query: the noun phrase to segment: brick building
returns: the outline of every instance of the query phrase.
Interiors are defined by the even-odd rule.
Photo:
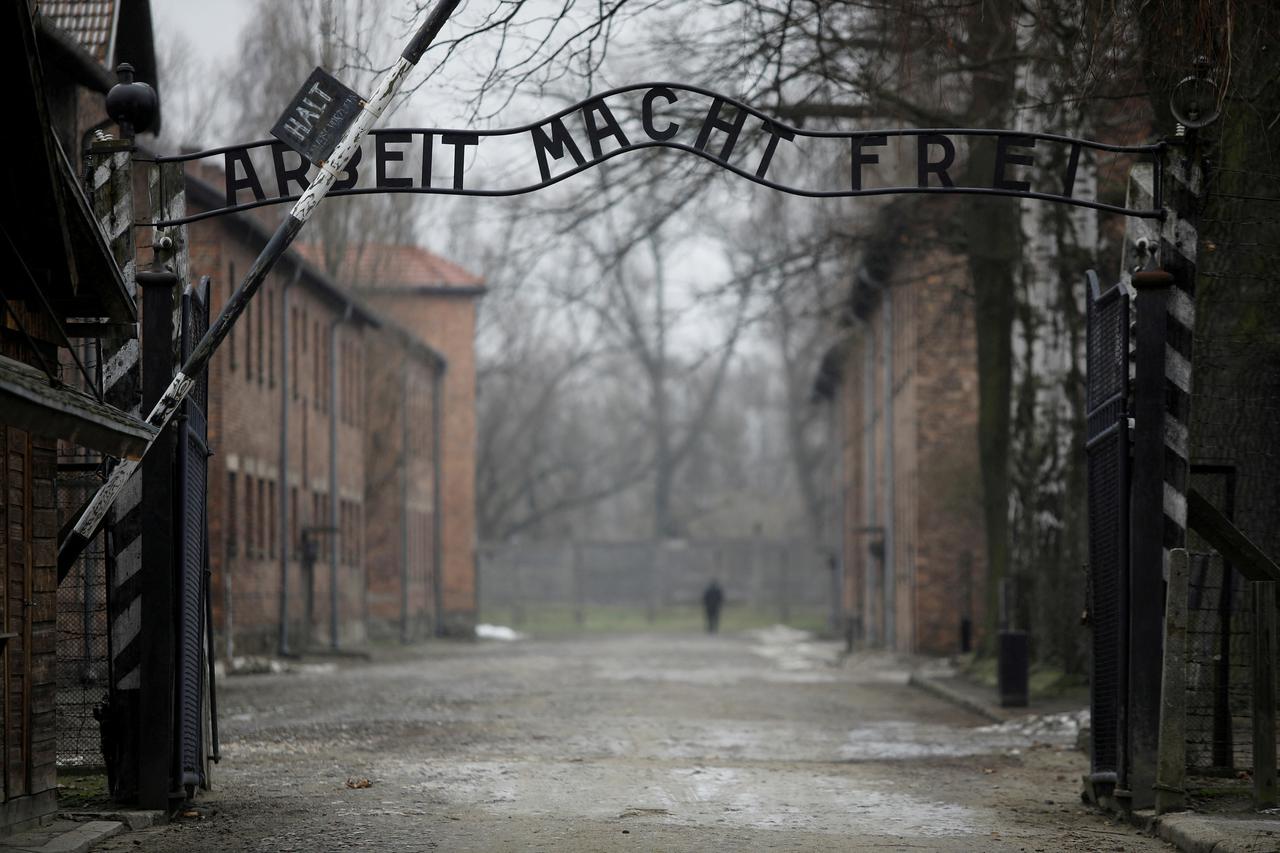
[[[0,697],[0,835],[48,818],[56,808],[56,764],[70,704],[64,701],[64,676],[75,678],[81,690],[106,695],[103,668],[68,667],[63,655],[64,614],[59,586],[72,587],[83,567],[75,565],[76,579],[58,571],[57,558],[65,471],[87,479],[99,473],[103,455],[137,455],[153,431],[114,404],[91,357],[136,339],[137,314],[130,276],[123,270],[94,212],[94,194],[82,185],[76,164],[88,129],[104,120],[100,95],[115,79],[102,66],[122,30],[109,3],[99,3],[95,26],[83,33],[71,30],[85,4],[64,1],[34,6],[24,1],[6,5],[0,32],[0,61],[12,86],[8,114],[14,124],[6,139],[5,166],[0,172],[0,250],[6,272],[0,298]],[[144,59],[150,56],[149,30],[132,48]],[[84,613],[85,619],[103,628],[99,613]],[[134,3],[129,10],[146,14],[146,3]],[[93,744],[97,742],[96,724],[91,721]]]
[[[369,340],[367,422],[364,434],[367,471],[366,500],[366,611],[368,632],[375,638],[397,636],[404,641],[429,636],[445,623],[441,591],[443,548],[440,532],[441,517],[434,509],[442,504],[442,470],[434,461],[441,458],[441,388],[447,365],[443,357],[397,326],[386,326]]]
[[[473,628],[476,614],[475,495],[476,438],[475,409],[476,380],[474,346],[477,304],[484,291],[483,281],[461,267],[417,247],[366,243],[339,262],[341,280],[369,307],[383,317],[394,317],[397,325],[439,353],[447,365],[439,389],[440,511],[437,528],[428,524],[429,507],[435,505],[424,497],[410,497],[414,529],[438,531],[440,571],[434,608],[439,632],[466,634]],[[385,515],[370,520],[367,532],[370,540],[385,544],[395,534],[381,525],[391,519]],[[426,406],[426,385],[419,385],[420,390],[409,395],[411,406]],[[410,555],[435,547],[425,541],[408,544]],[[421,422],[427,411],[423,410],[409,420]],[[371,561],[371,573],[382,562]]]
[[[963,259],[930,240],[926,229],[904,227],[906,205],[887,206],[850,291],[840,342],[828,352],[816,383],[816,394],[830,402],[836,442],[835,484],[837,521],[834,546],[843,565],[843,608],[857,638],[873,646],[923,653],[951,653],[959,650],[964,622],[976,633],[983,620],[985,566],[977,437],[977,358],[972,299],[967,292]]]
[[[209,373],[209,437],[215,455],[209,478],[209,524],[215,624],[227,652],[296,651],[330,645],[343,647],[391,635],[405,640],[474,625],[473,486],[473,364],[474,309],[459,314],[454,291],[413,294],[405,303],[382,304],[321,270],[322,250],[314,244],[297,244],[277,265],[212,361]],[[213,217],[188,226],[192,276],[209,275],[214,308],[224,303],[272,232],[265,218],[244,212]],[[419,247],[363,245],[362,252],[404,275],[447,269],[460,288],[479,293],[479,280]],[[191,211],[221,206],[221,173],[190,173],[186,200]]]

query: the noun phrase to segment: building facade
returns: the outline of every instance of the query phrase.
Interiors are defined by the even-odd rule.
[[[347,279],[322,272],[323,252],[316,244],[297,244],[270,275],[210,364],[210,445],[215,454],[209,481],[209,522],[215,622],[225,652],[235,654],[343,648],[382,638],[411,639],[469,629],[475,623],[472,477],[463,475],[473,467],[474,396],[456,391],[455,371],[473,381],[474,312],[458,317],[453,295],[424,294],[403,304],[379,304]],[[266,219],[245,212],[210,218],[189,225],[192,276],[209,275],[214,309],[223,304],[271,233]],[[448,266],[476,289],[479,280],[418,247],[363,245],[362,254],[423,267]],[[218,206],[221,174],[192,174],[187,179],[187,202],[192,211]]]
[[[832,406],[837,524],[834,544],[842,565],[843,609],[855,637],[868,645],[914,653],[954,653],[977,636],[985,610],[985,562],[977,436],[977,358],[972,299],[965,284],[964,259],[895,225],[891,209],[866,253],[850,292],[839,343],[828,352],[815,391]]]
[[[340,277],[367,306],[381,317],[394,317],[398,326],[439,353],[447,365],[439,388],[440,502],[438,525],[440,560],[437,632],[468,635],[474,626],[477,607],[476,575],[476,415],[476,374],[474,344],[478,301],[485,291],[482,280],[457,265],[420,248],[367,243],[340,261]],[[369,540],[384,542],[395,534],[382,526],[390,516],[379,516],[368,525]],[[419,390],[407,398],[412,406],[423,406],[426,394]],[[420,525],[425,525],[425,497],[413,511]]]
[[[92,560],[99,605],[104,599],[101,536],[94,539],[96,554],[62,570],[57,564],[61,524],[74,512],[81,482],[97,485],[107,457],[137,455],[152,432],[117,401],[101,366],[104,356],[138,344],[133,274],[123,257],[132,255],[132,243],[98,217],[100,197],[110,189],[81,179],[81,154],[92,127],[109,127],[100,96],[115,81],[104,63],[131,51],[144,67],[152,56],[149,29],[133,40],[130,22],[120,23],[114,3],[51,2],[37,5],[22,0],[5,6],[0,56],[14,88],[9,113],[15,123],[6,145],[6,165],[0,173],[5,202],[0,207],[0,250],[8,271],[0,291],[0,617],[0,767],[0,834],[47,819],[57,807],[57,765],[67,733],[87,728],[87,743],[98,746],[97,724],[79,698],[91,693],[100,701],[108,691],[105,654],[90,662],[88,654],[64,654],[70,644],[79,648],[105,632],[104,613],[81,608],[87,597],[75,594]],[[150,16],[146,2],[125,3],[131,15]],[[78,23],[92,19],[94,25],[81,31]]]

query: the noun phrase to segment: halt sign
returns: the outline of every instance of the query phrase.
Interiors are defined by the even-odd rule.
[[[346,130],[355,120],[363,103],[360,96],[320,67],[316,67],[272,128],[272,135],[301,155],[306,160],[319,166],[328,158]]]

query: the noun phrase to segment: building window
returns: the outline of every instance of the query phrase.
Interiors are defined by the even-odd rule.
[[[229,369],[234,372],[237,367],[235,325],[233,324],[230,331],[229,354]],[[228,277],[229,287],[233,288],[236,286],[235,267],[234,261],[228,261]]]
[[[299,339],[301,332],[299,325],[299,312],[297,307],[293,307],[291,311],[291,328],[293,332],[291,339],[290,367],[292,386],[292,396],[295,400],[299,397],[300,391],[298,383]]]
[[[297,559],[298,550],[300,546],[299,539],[299,498],[297,485],[290,487],[290,542],[293,549],[294,560]]]
[[[260,557],[264,555],[266,550],[266,526],[265,522],[266,512],[266,502],[265,481],[259,477],[257,482],[258,496],[258,512],[257,523],[258,527],[257,552]]]
[[[353,566],[357,564],[359,532],[357,522],[356,502],[349,502],[348,511],[348,542],[347,546],[348,554],[348,563]]]
[[[277,533],[277,503],[276,484],[274,480],[268,483],[267,525],[268,555],[271,559],[276,557]]]
[[[253,375],[252,359],[253,355],[253,334],[254,304],[251,300],[246,307],[244,315],[245,327],[245,377],[247,381],[252,381]]]
[[[260,303],[255,313],[257,318],[257,380],[259,385],[264,384],[265,374],[264,341],[266,324],[263,310]]]
[[[341,349],[342,356],[341,365],[341,397],[340,404],[342,421],[350,424],[351,396],[351,373],[350,356],[351,346],[349,341],[344,340]]]
[[[320,509],[320,493],[313,491],[311,495],[310,508],[310,519],[309,526],[313,528],[319,525]],[[313,540],[316,546],[315,554],[318,561],[321,554],[320,543]],[[312,534],[313,537],[317,535],[313,529]]]
[[[341,538],[341,559],[344,564],[349,565],[352,563],[351,554],[351,507],[349,501],[343,500],[341,504],[340,516]]]
[[[323,515],[317,522],[319,526],[328,527],[331,516],[331,497],[327,494],[322,497],[321,503]],[[327,557],[331,550],[335,545],[335,537],[332,532],[322,539],[325,545],[323,550]]]
[[[322,353],[323,349],[319,321],[315,320],[314,326],[313,340],[314,344],[313,351],[313,407],[318,410],[322,409],[323,385],[322,362]]]
[[[361,399],[362,389],[362,351],[359,343],[354,343],[352,352],[353,374],[352,404],[351,421],[353,425],[360,426],[362,419],[362,403]]]
[[[245,481],[245,503],[246,507],[245,520],[245,552],[247,557],[252,558],[256,556],[255,548],[256,544],[254,527],[255,517],[255,499],[254,478],[246,474]]]
[[[268,346],[268,367],[267,374],[269,387],[274,387],[276,379],[275,372],[276,367],[275,338],[275,312],[276,296],[274,291],[269,291],[267,305],[267,320],[268,330],[267,334]]]
[[[229,470],[227,479],[226,520],[226,553],[229,558],[237,555],[237,473]]]

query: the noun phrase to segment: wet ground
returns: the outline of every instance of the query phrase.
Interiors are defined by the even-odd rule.
[[[163,851],[505,851],[735,851],[780,850],[1097,851],[1173,849],[1083,808],[1078,793],[1085,757],[1073,749],[1077,721],[1071,714],[994,726],[906,684],[906,667],[884,655],[838,658],[836,646],[780,628],[732,636],[597,636],[575,640],[431,644],[382,662],[306,668],[302,672],[235,677],[222,680],[223,756],[213,791],[199,798],[205,816],[116,838],[95,849]]]

